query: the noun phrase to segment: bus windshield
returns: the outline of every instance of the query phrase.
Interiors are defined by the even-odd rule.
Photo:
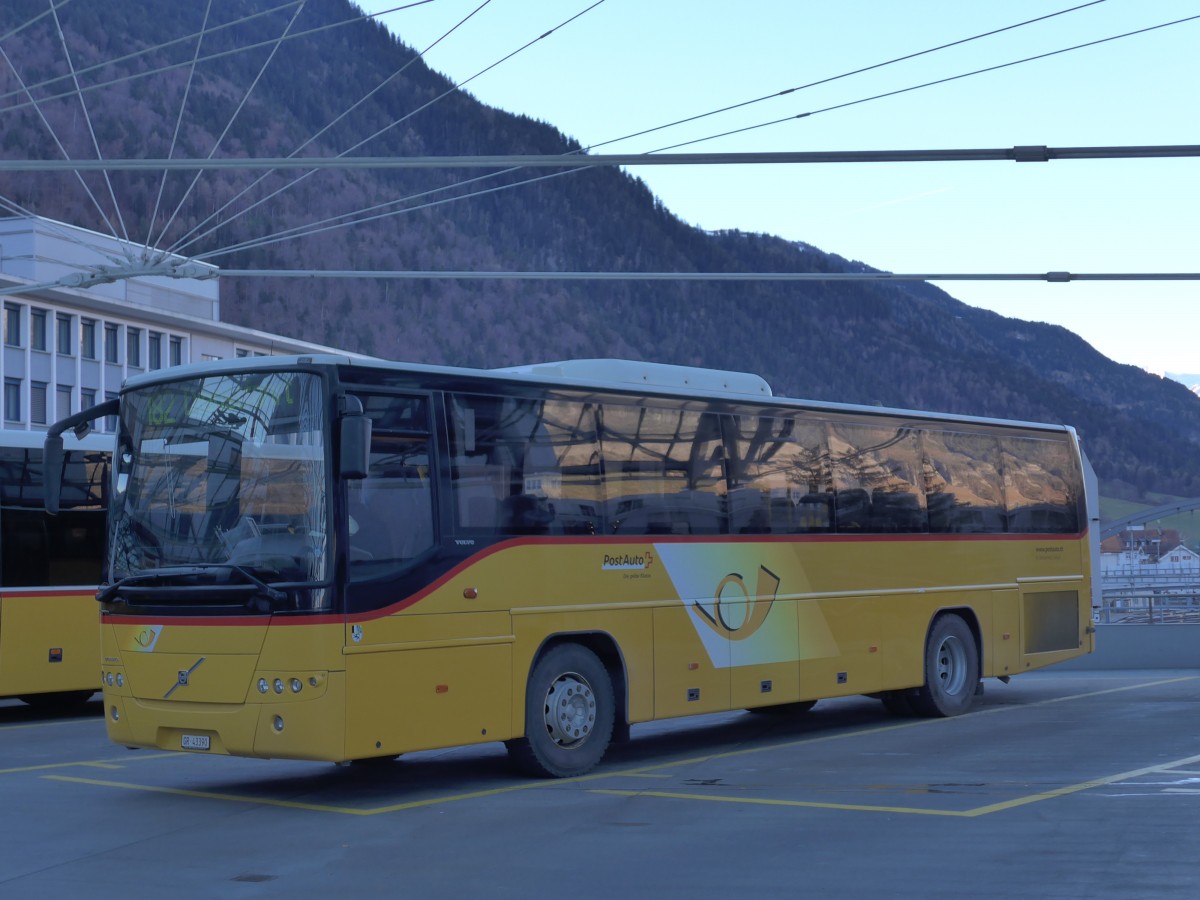
[[[258,372],[217,375],[154,385],[129,392],[123,397],[110,538],[109,590],[128,586],[154,590],[155,602],[174,602],[171,587],[213,586],[208,595],[223,603],[222,585],[244,593],[262,593],[272,609],[323,606],[328,592],[316,589],[327,571],[327,515],[323,396],[320,378],[308,373]]]

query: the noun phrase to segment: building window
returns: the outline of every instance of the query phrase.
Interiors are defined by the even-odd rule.
[[[117,416],[111,415],[104,418],[104,430],[108,432],[115,432],[117,429]],[[114,399],[118,396],[116,392],[105,392],[105,401]]]
[[[236,358],[245,358],[250,356],[250,351],[245,348],[236,348],[235,352]]]
[[[31,382],[31,422],[35,424],[47,424],[47,382]]]
[[[30,341],[31,349],[43,351],[47,350],[47,315],[45,310],[30,309]]]
[[[148,364],[150,369],[155,370],[162,367],[162,334],[155,332],[150,332],[148,339]]]
[[[55,413],[56,419],[60,419],[64,418],[72,413],[72,387],[69,385],[58,385],[56,389],[56,408]]]
[[[141,329],[129,327],[127,329],[127,365],[135,367],[141,367],[140,343]]]
[[[22,346],[21,335],[21,309],[19,305],[6,303],[4,307],[5,316],[4,323],[4,341],[6,345],[16,347]]]
[[[60,355],[71,355],[73,351],[72,328],[72,318],[70,315],[61,313],[56,316],[56,326],[57,350]]]
[[[89,319],[81,319],[81,354],[84,359],[96,359],[96,321]]]
[[[10,422],[22,422],[21,405],[21,380],[16,378],[4,378],[4,420]]]
[[[91,388],[81,388],[80,401],[81,405],[81,409],[88,409],[96,404],[96,390]]]
[[[114,364],[119,362],[118,353],[119,344],[118,331],[118,326],[111,323],[106,323],[104,330],[105,352],[105,362]]]
[[[169,340],[169,366],[178,366],[182,364],[182,338],[177,336],[171,336]]]

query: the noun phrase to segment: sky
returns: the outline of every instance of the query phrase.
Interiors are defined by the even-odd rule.
[[[840,109],[836,106],[1200,14],[1200,3],[1180,0],[1105,0],[1035,23],[777,97],[777,93],[1082,5],[1086,0],[981,2],[852,0],[819,3],[796,0],[593,0],[492,0],[425,55],[425,61],[486,104],[548,122],[586,147],[765,96],[762,102],[598,148],[596,152],[641,153],[778,120],[788,121],[682,147],[675,152],[739,152],[1115,146],[1195,144],[1200,80],[1200,19]],[[1200,272],[1200,158],[1131,160],[645,167],[632,170],[676,216],[698,227],[770,233],[897,273]],[[1063,325],[1110,358],[1155,372],[1200,373],[1200,281],[1136,282],[941,282],[939,286],[966,303],[1018,318]],[[436,0],[389,14],[380,20],[418,52],[429,47],[485,0]],[[476,78],[479,72],[578,13],[578,18]],[[396,7],[399,0],[355,0],[368,12]]]

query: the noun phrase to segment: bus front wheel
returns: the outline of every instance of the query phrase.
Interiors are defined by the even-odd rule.
[[[525,737],[507,742],[509,755],[524,772],[542,777],[570,777],[585,774],[600,762],[612,737],[615,714],[614,696],[611,678],[598,657],[585,646],[567,643],[552,647],[533,667],[526,690],[525,715]]]
[[[980,675],[979,656],[973,634],[964,620],[955,614],[946,614],[936,619],[931,627],[926,644],[924,667],[925,683],[907,698],[917,714],[929,717],[949,717],[967,712],[973,704]]]

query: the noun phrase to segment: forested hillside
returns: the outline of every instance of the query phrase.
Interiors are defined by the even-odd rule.
[[[963,305],[931,285],[832,282],[780,283],[244,279],[224,278],[221,310],[225,320],[395,359],[489,367],[569,357],[616,356],[759,372],[783,395],[1063,422],[1078,426],[1108,490],[1128,496],[1148,490],[1200,495],[1200,400],[1179,384],[1109,361],[1063,328],[1011,320]],[[375,221],[211,256],[210,261],[227,268],[314,268],[370,270],[755,271],[835,272],[861,270],[863,264],[766,235],[703,232],[676,219],[637,179],[614,169],[510,172],[340,169],[320,171],[280,191],[301,173],[238,170],[207,172],[170,174],[159,198],[162,173],[113,173],[110,190],[100,175],[85,175],[94,203],[73,174],[0,175],[0,194],[34,212],[102,231],[112,228],[166,249],[200,227],[179,249],[201,255],[301,226],[379,204]],[[257,157],[358,155],[389,156],[561,154],[579,147],[551,126],[485,107],[425,67],[404,43],[373,22],[312,31],[359,14],[347,0],[304,4],[287,34],[302,35],[273,48],[298,7],[259,0],[215,0],[208,25],[234,23],[206,34],[198,52],[195,36],[208,4],[126,0],[74,0],[58,13],[104,157]],[[46,10],[45,0],[7,0],[0,8],[1,45],[13,64],[0,69],[0,155],[7,158],[59,158],[96,156],[52,16],[11,31]],[[507,188],[462,200],[468,191]]]

